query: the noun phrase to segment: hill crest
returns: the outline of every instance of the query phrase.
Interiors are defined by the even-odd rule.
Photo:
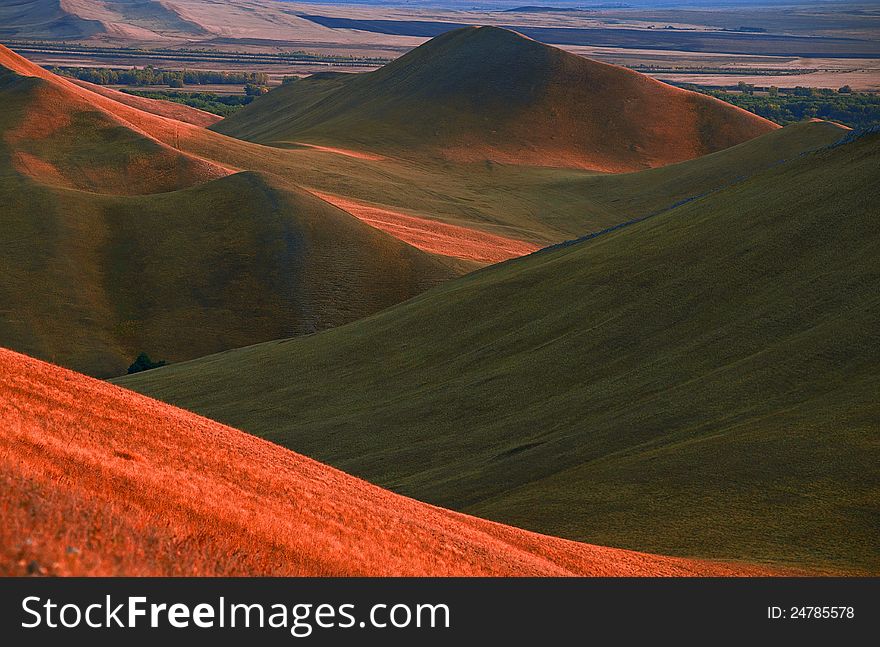
[[[477,271],[366,320],[290,343],[259,345],[122,379],[121,384],[245,429],[422,500],[550,534],[660,553],[818,566],[833,572],[880,572],[875,545],[878,491],[876,428],[880,405],[876,397],[880,348],[873,340],[880,320],[877,213],[880,134],[791,157],[721,189],[704,193],[635,223],[592,238]],[[306,385],[275,379],[289,365],[311,377]],[[631,192],[641,192],[645,174],[609,177],[633,181]]]
[[[705,95],[675,88],[628,69],[586,59],[498,27],[468,27],[440,35],[376,71],[339,78],[304,80],[276,90],[214,127],[218,131],[265,143],[298,140],[394,153],[403,157],[420,151],[458,162],[494,162],[520,165],[581,168],[609,172],[627,172],[684,161],[726,148],[779,128],[763,118]]]
[[[138,109],[93,92],[38,66],[0,44],[0,86],[4,95],[5,107],[3,140],[13,149],[14,163],[18,171],[38,181],[100,193],[141,194],[168,192],[229,175],[231,170],[215,162],[182,151],[171,145],[181,134],[199,127]]]

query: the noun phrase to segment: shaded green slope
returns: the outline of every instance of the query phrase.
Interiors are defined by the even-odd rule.
[[[112,112],[48,79],[21,76],[0,66],[0,322],[0,345],[98,376],[120,375],[140,352],[172,362],[261,341],[324,329],[377,312],[468,269],[468,265],[427,255],[368,226],[278,177],[257,171],[234,174],[216,164],[179,151],[122,122]]]
[[[787,127],[715,153],[681,163],[633,173],[615,174],[596,174],[588,176],[565,175],[563,171],[530,174],[522,173],[517,178],[519,185],[514,189],[498,193],[509,200],[511,191],[520,197],[520,209],[531,208],[531,218],[540,223],[543,228],[576,237],[590,231],[597,231],[626,221],[659,213],[741,182],[752,175],[836,142],[848,134],[846,129],[829,122],[804,122]],[[515,169],[505,169],[513,174]]]
[[[613,233],[476,272],[363,321],[315,336],[245,348],[122,380],[121,384],[245,429],[417,498],[552,534],[665,553],[789,563],[839,570],[879,570],[880,408],[876,388],[880,374],[880,234],[878,218],[880,144],[876,135],[798,158],[731,187]]]
[[[0,243],[0,309],[0,344],[98,376],[120,375],[139,352],[146,351],[154,358],[177,361],[273,338],[309,333],[348,322],[400,302],[456,273],[448,264],[382,234],[309,195],[272,187],[269,177],[248,171],[177,192],[137,197],[110,196],[39,186],[19,177],[0,177],[0,194],[4,202],[0,223],[5,235]]]

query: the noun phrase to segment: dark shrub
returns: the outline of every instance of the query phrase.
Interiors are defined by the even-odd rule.
[[[128,374],[136,373],[160,367],[166,365],[166,361],[153,362],[146,353],[141,353],[136,359],[128,368]]]

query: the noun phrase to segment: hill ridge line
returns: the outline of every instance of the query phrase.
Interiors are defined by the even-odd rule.
[[[616,231],[670,212],[690,203],[715,194],[738,185],[777,167],[803,157],[851,143],[861,137],[880,131],[880,125],[854,136],[850,133],[844,133],[839,141],[815,150],[802,151],[794,157],[781,159],[751,174],[738,176],[729,182],[702,193],[679,200],[667,207],[652,212],[646,215],[631,219],[576,238],[549,245],[524,256],[507,260],[502,262],[512,262],[530,256],[539,255],[543,253],[565,248],[612,233]]]

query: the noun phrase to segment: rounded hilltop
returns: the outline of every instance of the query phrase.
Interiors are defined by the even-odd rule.
[[[779,127],[765,119],[710,97],[673,87],[628,69],[587,59],[499,27],[468,27],[444,33],[374,72],[325,79],[312,78],[274,92],[215,127],[222,132],[264,143],[295,140],[337,144],[405,156],[433,155],[459,162],[494,162],[519,165],[584,168],[608,172],[627,172],[680,162],[733,146]]]

